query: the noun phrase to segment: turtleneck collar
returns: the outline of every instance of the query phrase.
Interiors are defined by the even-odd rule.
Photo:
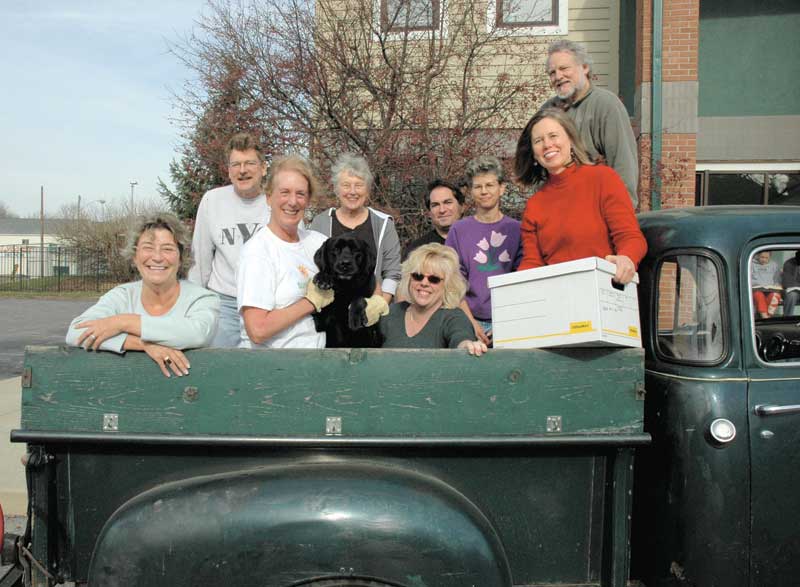
[[[547,180],[555,185],[561,184],[566,181],[572,176],[573,176],[581,165],[574,163],[564,169],[561,173],[557,174],[550,174]]]

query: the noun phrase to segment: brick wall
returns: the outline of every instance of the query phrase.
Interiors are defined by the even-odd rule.
[[[637,60],[635,80],[635,84],[637,88],[644,82],[648,82],[652,80],[652,63],[651,59],[652,49],[652,9],[651,0],[637,0],[636,13],[636,36]]]
[[[664,82],[675,81],[696,81],[698,68],[699,12],[699,0],[665,0],[663,7],[663,65],[662,74]]]
[[[671,208],[693,206],[695,201],[696,133],[672,133],[666,124],[662,130],[662,157],[660,163],[653,167],[651,159],[651,128],[644,128],[639,140],[640,178],[639,198],[641,211],[651,209],[652,179],[657,173],[661,180],[661,208]],[[696,82],[698,78],[699,0],[664,0],[662,22],[663,26],[662,81],[663,85],[685,82]],[[652,83],[652,0],[637,0],[637,66],[636,79],[637,87]],[[649,111],[651,104],[642,103],[641,108]],[[663,110],[667,109],[669,105],[665,104]],[[649,91],[641,94],[650,95]]]

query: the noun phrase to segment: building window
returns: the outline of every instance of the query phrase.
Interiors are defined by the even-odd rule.
[[[398,33],[420,31],[432,31],[440,29],[441,15],[441,2],[437,0],[380,0],[380,16],[381,30],[385,33]]]
[[[800,205],[800,169],[774,170],[724,170],[708,169],[697,171],[695,184],[696,190],[695,204],[700,205]]]
[[[502,29],[508,34],[520,36],[557,35],[563,35],[568,33],[567,18],[568,0],[489,0],[487,12],[487,26],[488,30],[497,29]]]
[[[554,0],[494,0],[496,4],[496,26],[552,26],[558,22],[558,2]]]

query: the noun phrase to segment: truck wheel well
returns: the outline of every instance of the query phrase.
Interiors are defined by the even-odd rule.
[[[329,578],[313,579],[299,583],[294,583],[291,587],[405,587],[397,583],[391,582],[386,582],[371,578],[347,577],[342,577],[338,578]]]

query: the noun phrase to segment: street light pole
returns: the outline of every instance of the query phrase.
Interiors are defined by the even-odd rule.
[[[87,202],[84,206],[84,210],[86,210],[88,216],[88,211],[89,207],[93,204],[100,204],[101,208],[102,220],[105,221],[105,209],[106,199],[97,199],[99,200],[94,200]]]
[[[134,203],[134,188],[137,184],[138,186],[138,181],[134,180],[130,180],[131,192],[131,216],[134,216],[135,212]]]

